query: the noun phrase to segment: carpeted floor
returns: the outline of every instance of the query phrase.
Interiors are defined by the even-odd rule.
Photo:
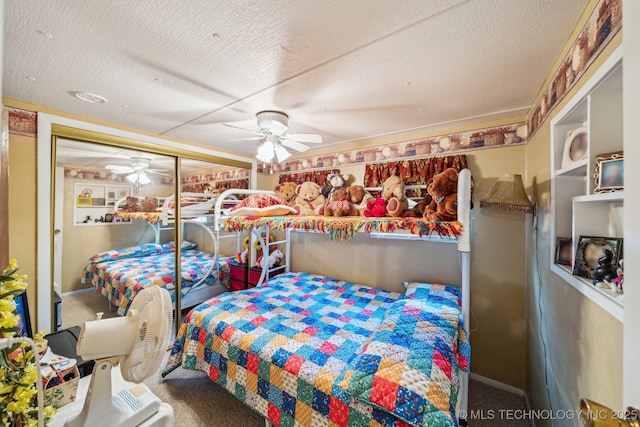
[[[143,382],[163,401],[168,403],[173,407],[176,426],[263,427],[264,422],[263,418],[233,397],[232,395],[209,379],[204,372],[189,371],[179,368],[163,380],[158,373]],[[507,412],[509,411],[526,411],[523,398],[515,394],[504,391],[471,379],[469,389],[469,412],[476,415],[474,419],[469,419],[469,427],[530,427],[528,420],[515,420],[513,414],[524,412]],[[62,328],[81,324],[86,321],[96,319],[96,312],[104,312],[103,318],[114,317],[117,313],[109,311],[109,305],[106,298],[93,289],[63,296],[62,313]]]

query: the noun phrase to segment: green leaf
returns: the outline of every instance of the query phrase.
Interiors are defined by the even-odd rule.
[[[0,295],[0,299],[3,299],[7,297],[7,296],[14,295],[14,296],[24,292],[24,289],[17,289]]]

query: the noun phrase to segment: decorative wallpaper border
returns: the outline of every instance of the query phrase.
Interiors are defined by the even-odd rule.
[[[37,137],[37,112],[25,110],[13,107],[6,107],[8,111],[9,119],[8,129],[10,134],[14,134],[32,137]]]
[[[203,174],[181,177],[181,184],[196,184],[239,179],[250,179],[250,174],[248,169],[238,168]]]
[[[595,59],[608,44],[614,36],[622,27],[622,0],[601,0],[595,8],[576,39],[533,110],[528,119],[529,134],[532,135],[537,131],[548,116],[555,105],[560,102],[579,80]]]
[[[451,154],[473,149],[488,148],[495,148],[526,143],[528,138],[527,123],[523,122],[502,126],[485,128],[464,132],[401,142],[382,146],[377,146],[286,161],[281,165],[277,164],[267,165],[258,163],[257,173],[274,173],[296,171],[379,162],[403,159],[421,158],[444,154]]]
[[[69,166],[64,168],[64,179],[85,180],[106,181],[114,183],[124,183],[131,184],[126,178],[126,174],[120,175],[111,172],[111,171],[104,169],[91,169],[80,167],[75,167]],[[154,175],[153,178],[154,184],[170,185],[174,183],[174,178],[162,175]]]

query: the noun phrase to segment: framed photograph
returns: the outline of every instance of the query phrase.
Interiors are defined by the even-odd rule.
[[[18,329],[17,334],[22,336],[33,337],[31,324],[26,291],[24,291],[14,297],[14,301],[16,305],[16,315],[21,319],[18,323]]]
[[[573,270],[573,274],[582,277],[590,279],[594,279],[594,270],[600,266],[599,260],[605,256],[604,249],[608,249],[613,253],[612,264],[617,264],[622,257],[623,245],[623,239],[619,238],[590,236],[580,236],[577,244],[576,255]]]
[[[108,199],[115,199],[116,193],[115,191],[108,191],[107,196]]]
[[[106,213],[104,216],[104,221],[107,222],[113,222],[114,215],[110,213]]]
[[[564,168],[568,167],[575,163],[587,158],[588,154],[588,136],[586,127],[579,127],[568,132],[566,136],[563,152],[561,167]]]
[[[595,159],[596,163],[595,176],[595,187],[594,192],[607,192],[623,190],[624,186],[624,158],[622,150],[617,152],[614,152],[597,155]]]
[[[558,264],[570,266],[572,262],[572,250],[573,248],[572,243],[572,239],[567,237],[557,237],[556,240],[555,259],[555,263]]]

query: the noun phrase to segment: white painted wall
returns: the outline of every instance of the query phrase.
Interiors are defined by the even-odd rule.
[[[637,281],[640,276],[640,224],[637,220],[637,214],[640,210],[640,168],[636,167],[626,167],[624,180],[625,184],[625,218],[631,219],[625,221],[624,237],[625,271],[626,280],[624,285],[625,295],[624,343],[623,366],[624,401],[625,405],[640,408],[640,372],[637,367],[640,356],[640,299],[640,288]],[[624,91],[623,104],[625,164],[635,166],[640,159],[640,145],[637,141],[638,135],[638,119],[640,115],[640,38],[640,28],[637,24],[640,20],[640,1],[623,1],[624,55],[623,83]]]

